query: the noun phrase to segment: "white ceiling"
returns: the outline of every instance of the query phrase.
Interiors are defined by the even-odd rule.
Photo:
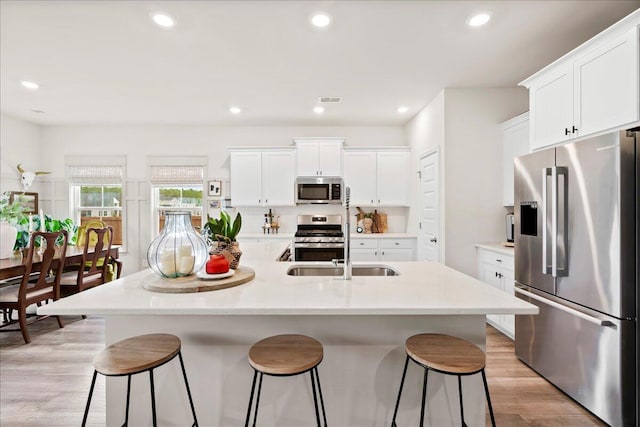
[[[408,121],[444,87],[510,87],[638,8],[640,1],[178,1],[0,1],[0,109],[6,114],[40,124],[157,124],[262,125],[400,125]],[[334,18],[329,30],[320,31],[309,26],[309,15],[318,10],[328,12]],[[151,22],[149,13],[162,10],[175,18],[177,24],[172,30],[162,29]],[[492,19],[486,27],[471,29],[464,22],[475,11],[491,11]],[[319,96],[343,96],[342,104],[328,105],[323,116],[312,112]],[[19,84],[24,79],[40,83],[40,90],[28,91]],[[244,108],[240,115],[231,115],[227,109],[233,104]],[[411,108],[404,116],[395,111],[400,104]]]

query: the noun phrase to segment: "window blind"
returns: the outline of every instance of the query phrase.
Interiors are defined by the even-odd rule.
[[[69,182],[74,185],[121,185],[123,180],[123,166],[67,166],[67,174]]]
[[[152,185],[173,184],[195,184],[202,185],[203,183],[204,169],[202,166],[151,166],[151,176],[150,180]]]

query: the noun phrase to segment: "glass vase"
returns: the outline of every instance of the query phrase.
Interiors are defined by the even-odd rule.
[[[172,278],[188,276],[202,269],[208,257],[208,249],[204,238],[192,227],[190,212],[166,212],[163,230],[151,243],[147,252],[147,258],[150,268],[163,277]]]

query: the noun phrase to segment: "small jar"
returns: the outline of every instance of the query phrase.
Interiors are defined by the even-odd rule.
[[[207,245],[204,239],[192,226],[190,212],[166,212],[165,217],[165,223],[161,232],[151,243],[147,252],[147,258],[150,268],[163,277],[172,278],[188,276],[202,269],[208,257]]]

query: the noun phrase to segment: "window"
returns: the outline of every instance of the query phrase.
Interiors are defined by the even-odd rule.
[[[75,224],[83,225],[96,220],[101,221],[107,225],[112,226],[114,231],[113,244],[123,245],[123,227],[122,223],[123,211],[122,177],[123,167],[119,166],[68,166],[68,174],[70,185],[72,214]]]
[[[204,168],[200,166],[151,166],[151,175],[153,210],[156,225],[155,229],[158,233],[164,226],[164,213],[171,211],[185,211],[190,213],[192,225],[198,230],[202,227],[203,207],[203,182]]]

